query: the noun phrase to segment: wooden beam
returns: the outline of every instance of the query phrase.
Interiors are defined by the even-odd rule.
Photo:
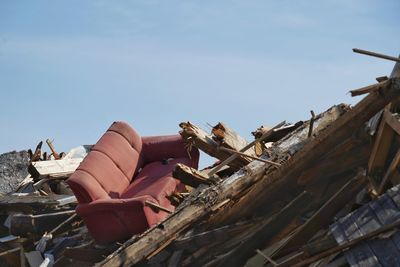
[[[248,143],[244,138],[239,135],[233,130],[226,125],[226,124],[220,122],[212,128],[213,139],[221,146],[225,147],[232,150],[239,151],[244,147],[248,145]],[[241,153],[244,153],[250,156],[255,156],[255,153],[253,147],[250,147],[250,148],[243,152]]]
[[[255,254],[256,249],[262,247],[265,241],[271,238],[282,229],[295,218],[300,215],[305,210],[312,199],[312,196],[307,192],[303,192],[283,208],[279,213],[272,217],[257,231],[253,232],[251,236],[248,240],[237,247],[230,256],[225,258],[219,266],[224,266],[237,267],[244,266],[248,258]]]
[[[400,136],[400,121],[390,112],[384,112],[383,118],[386,123],[392,128],[392,130],[396,132],[396,134]]]
[[[380,58],[397,62],[400,62],[400,58],[386,55],[374,52],[369,51],[356,48],[353,48],[353,52],[362,54],[375,57]]]
[[[397,152],[391,162],[379,186],[377,193],[378,195],[382,194],[385,188],[387,183],[396,170],[400,162],[400,149],[398,149]]]
[[[236,151],[228,148],[222,147],[217,148],[235,154],[237,154],[243,156],[244,156],[253,160],[259,161],[265,163],[277,166],[281,166],[281,164],[268,160],[263,159],[255,156],[251,156],[246,154],[242,152]]]
[[[382,88],[386,87],[388,83],[392,82],[388,79],[387,79],[378,83],[350,91],[352,97],[361,95],[369,93],[378,91]]]
[[[364,188],[367,181],[364,175],[360,173],[355,177],[349,181],[332,196],[325,204],[292,235],[286,241],[272,256],[279,258],[296,250],[309,240],[313,235],[321,229],[326,227],[331,221],[334,216],[350,201]]]
[[[53,141],[49,139],[47,139],[46,142],[50,149],[55,160],[57,160],[61,159],[60,155],[57,152],[53,144]]]
[[[211,179],[208,178],[208,176],[197,170],[193,168],[187,166],[183,164],[178,163],[175,168],[172,174],[173,177],[179,180],[184,184],[195,188],[202,184],[210,185],[213,183]]]
[[[378,178],[373,178],[380,175],[379,174],[383,169],[386,163],[391,146],[394,136],[394,132],[392,128],[387,124],[386,119],[389,116],[386,114],[391,113],[387,107],[384,111],[373,145],[372,151],[368,163],[368,174],[372,180],[372,185],[377,192],[380,181]]]
[[[179,126],[183,129],[179,132],[183,138],[188,144],[193,145],[207,154],[218,159],[222,160],[222,161],[230,157],[233,154],[225,151],[223,151],[218,149],[218,143],[213,139],[211,135],[207,134],[204,130],[189,122],[182,122]],[[239,169],[243,166],[247,165],[250,161],[249,159],[242,156],[237,156],[231,161],[226,165],[228,165],[235,170]]]
[[[57,226],[61,223],[72,214],[76,214],[74,210],[69,211],[65,211],[43,214],[36,215],[24,214],[15,214],[11,216],[10,230],[11,234],[18,236],[23,236],[25,237],[31,234],[40,235],[51,230]]]
[[[72,159],[65,159],[55,160],[41,161],[33,162],[29,165],[28,170],[32,177],[36,179],[50,178],[67,177],[71,175],[78,167],[82,160],[83,159],[77,158]]]

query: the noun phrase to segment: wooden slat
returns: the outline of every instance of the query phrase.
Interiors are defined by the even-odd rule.
[[[357,193],[363,189],[367,181],[365,177],[361,174],[347,182],[340,190],[339,190],[308,220],[291,236],[279,250],[280,251],[273,254],[279,257],[289,253],[291,248],[296,249],[305,243],[317,232],[321,229],[326,227],[331,221],[335,214],[347,203],[357,195]]]
[[[31,175],[35,178],[62,177],[66,177],[72,174],[78,167],[82,160],[83,159],[62,159],[60,160],[54,160],[42,161],[32,162],[28,169]]]
[[[206,175],[197,170],[193,168],[191,168],[183,164],[178,163],[175,168],[172,174],[174,178],[178,179],[179,180],[184,184],[193,187],[197,187],[202,184],[204,184],[209,185],[213,183]]]

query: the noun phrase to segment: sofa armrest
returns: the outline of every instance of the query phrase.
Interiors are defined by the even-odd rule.
[[[199,152],[197,148],[193,147],[192,146],[191,151],[188,151],[181,136],[178,134],[174,135],[160,136],[142,137],[142,152],[146,163],[157,161],[161,161],[166,160],[170,158],[189,158],[191,162],[191,167],[196,168],[198,167],[199,156]]]

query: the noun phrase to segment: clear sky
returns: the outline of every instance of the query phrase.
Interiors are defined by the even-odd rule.
[[[66,151],[75,146],[94,143],[114,120],[126,120],[143,135],[153,135],[175,133],[179,131],[178,122],[189,120],[204,128],[208,123],[213,125],[220,121],[225,122],[247,139],[251,139],[250,132],[263,124],[272,126],[282,120],[293,121],[310,118],[309,111],[321,112],[337,102],[355,103],[359,98],[353,99],[347,94],[349,90],[372,84],[375,77],[389,75],[394,63],[352,53],[351,49],[355,47],[393,55],[400,54],[400,0],[374,1],[329,0],[325,1],[147,1],[12,1],[0,0],[0,88],[1,92],[0,115],[0,152],[33,148],[41,140],[54,137],[56,148]]]

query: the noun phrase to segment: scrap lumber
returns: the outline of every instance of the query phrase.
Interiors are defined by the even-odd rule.
[[[356,48],[353,48],[353,52],[362,54],[375,57],[389,60],[393,61],[398,62],[400,63],[400,59],[399,57],[395,57],[382,54],[370,51],[360,49]]]
[[[388,83],[390,83],[391,82],[387,79],[385,80],[384,80],[375,84],[364,87],[350,91],[352,97],[361,95],[369,93],[378,91],[382,88],[386,87]]]
[[[0,199],[0,214],[6,214],[10,211],[22,211],[31,212],[35,208],[41,209],[51,207],[60,206],[76,202],[75,196],[65,195],[56,195],[56,194],[45,196],[39,195],[17,194],[9,194],[11,195],[1,196]]]
[[[52,140],[48,139],[47,138],[46,142],[50,149],[52,153],[50,154],[53,155],[54,159],[57,160],[61,159],[60,154],[58,154],[55,148]]]
[[[244,139],[244,138],[239,135],[233,130],[226,125],[226,124],[220,122],[212,128],[213,139],[221,146],[232,150],[239,151],[249,143]],[[243,153],[250,156],[255,156],[255,152],[253,147],[248,148],[245,152],[241,152]]]
[[[201,220],[211,213],[214,206],[220,206],[219,209],[223,208],[219,204],[231,196],[240,195],[250,185],[259,179],[264,175],[264,163],[252,162],[242,171],[236,173],[219,184],[205,189],[188,197],[187,202],[182,204],[169,218],[162,222],[162,227],[153,227],[139,237],[135,237],[98,265],[103,266],[108,266],[127,265],[134,264],[139,262],[155,250],[170,238],[182,232],[193,223]],[[279,146],[283,151],[293,151],[300,148],[302,142],[307,139],[308,128],[306,124],[293,132],[292,136],[282,140]],[[314,132],[317,133],[325,128],[343,114],[347,108],[343,106],[335,106],[316,118]],[[218,217],[221,215],[219,210]]]
[[[31,174],[33,178],[37,179],[50,178],[67,177],[71,175],[78,167],[82,160],[82,158],[73,158],[75,159],[70,159],[50,160],[44,161],[32,162],[28,168],[29,173]]]
[[[256,146],[258,143],[265,142],[271,138],[275,136],[275,133],[283,133],[280,131],[276,131],[279,129],[286,123],[282,122],[277,125],[271,129],[270,129],[266,131],[260,129],[266,129],[262,127],[256,130],[253,134],[256,138],[255,140],[251,142],[247,145],[239,150],[238,152],[245,152],[245,151],[253,146]],[[208,174],[210,177],[217,173],[220,170],[226,165],[228,164],[239,156],[236,152],[235,154],[233,154],[211,170]],[[300,125],[296,125],[298,126],[290,127],[290,130],[286,130],[287,128],[283,130],[284,134],[280,135],[279,134],[280,139],[287,134],[292,131]]]
[[[213,183],[211,179],[207,176],[201,172],[193,168],[187,166],[183,164],[178,163],[175,168],[172,174],[174,178],[178,179],[179,180],[184,184],[195,188],[202,184],[210,185]]]
[[[285,242],[272,256],[279,258],[297,249],[308,240],[319,230],[329,225],[334,216],[350,201],[364,188],[367,180],[363,174],[359,173],[358,175],[349,181],[332,196],[325,204],[292,235]]]
[[[372,153],[371,153],[368,165],[368,170],[372,178],[371,181],[371,185],[374,189],[376,194],[379,195],[382,193],[389,179],[390,179],[393,185],[397,184],[397,180],[394,176],[398,163],[398,159],[395,157],[400,157],[399,155],[395,156],[389,167],[391,169],[384,174],[384,169],[388,163],[388,159],[391,149],[392,145],[396,139],[400,136],[400,123],[398,119],[390,112],[390,106],[387,106],[383,112],[377,133],[374,141]]]
[[[218,159],[223,160],[228,158],[233,154],[228,152],[218,149],[219,145],[212,137],[212,136],[206,133],[205,131],[189,122],[183,122],[178,125],[183,129],[180,132],[181,135],[186,142],[186,143],[191,144],[195,146],[209,155]],[[251,161],[247,158],[242,156],[234,157],[236,158],[227,164],[227,165],[236,170],[240,169],[243,166],[247,165]]]
[[[264,159],[255,156],[251,156],[244,153],[227,148],[223,147],[222,147],[217,148],[228,152],[229,152],[243,156],[244,156],[253,160],[259,161],[265,163],[277,166],[281,166],[281,164],[279,163]]]
[[[249,221],[240,222],[235,224],[224,226],[220,228],[214,229],[207,231],[195,234],[186,235],[182,237],[176,239],[173,244],[173,247],[179,249],[184,249],[190,246],[192,250],[193,247],[197,248],[214,243],[220,243],[226,241],[234,236],[247,230],[253,225],[258,224],[262,222],[262,220],[247,220]]]
[[[262,179],[257,183],[237,202],[230,206],[226,209],[219,212],[218,217],[214,220],[213,224],[218,224],[230,222],[248,214],[255,210],[264,203],[270,203],[275,199],[279,199],[281,193],[296,185],[299,174],[321,158],[332,148],[336,146],[355,132],[368,120],[388,104],[400,98],[400,79],[394,78],[390,84],[379,93],[372,93],[368,95],[350,110],[335,121],[328,127],[314,138],[305,143],[301,150],[296,153],[280,167],[268,174],[265,179]],[[313,125],[318,125],[316,121]]]
[[[162,227],[153,227],[139,237],[135,237],[98,265],[111,266],[135,264],[145,258],[161,246],[193,223],[201,220],[211,213],[212,208],[228,198],[232,198],[239,194],[254,182],[259,180],[242,198],[241,205],[234,205],[227,209],[219,206],[218,218],[222,212],[226,217],[221,222],[236,219],[252,212],[263,203],[268,203],[279,198],[279,194],[292,185],[296,184],[297,175],[324,155],[328,150],[347,138],[376,113],[390,102],[400,97],[400,85],[398,80],[394,79],[390,85],[382,90],[380,94],[372,93],[367,96],[352,109],[339,117],[340,113],[333,119],[331,125],[320,132],[318,130],[319,123],[321,118],[317,118],[314,124],[316,136],[312,139],[307,139],[307,129],[301,132],[307,140],[306,142],[298,137],[288,137],[285,144],[281,143],[282,147],[288,147],[285,151],[296,152],[294,145],[299,149],[292,157],[280,167],[270,172],[265,179],[261,179],[264,175],[267,167],[262,164],[254,162],[241,171],[224,180],[221,184],[204,189],[197,195],[191,197],[167,219],[161,223]],[[300,150],[298,142],[303,141],[304,145]],[[228,217],[226,211],[234,212]],[[293,143],[293,139],[299,141]]]
[[[253,232],[250,238],[234,249],[235,250],[218,265],[221,266],[229,266],[236,267],[242,266],[246,263],[247,259],[253,255],[257,248],[261,247],[265,241],[281,230],[303,211],[305,210],[312,199],[313,196],[309,192],[304,191],[287,205],[278,213],[274,216],[269,219],[259,230]]]
[[[382,194],[388,181],[394,173],[396,170],[400,162],[400,148],[399,148],[391,162],[382,180],[380,185],[379,185],[377,193],[378,193],[378,195]]]
[[[310,113],[311,113],[311,117],[309,125],[309,129],[308,136],[310,138],[312,136],[313,126],[315,118],[315,114],[313,110],[311,110]]]
[[[74,210],[65,211],[57,212],[35,215],[27,214],[15,214],[11,216],[10,229],[11,234],[18,236],[26,236],[30,234],[34,234],[41,235],[46,232],[52,229],[64,221],[70,214],[75,214]]]

